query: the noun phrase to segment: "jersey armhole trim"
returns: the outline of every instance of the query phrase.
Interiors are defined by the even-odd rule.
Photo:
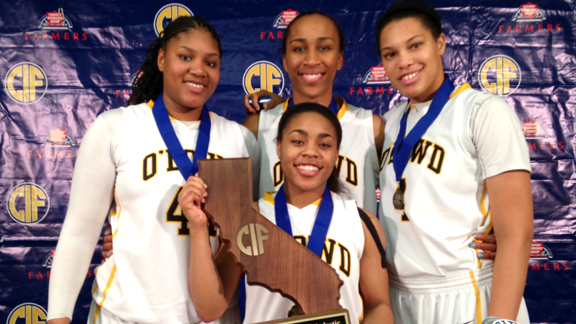
[[[369,217],[361,208],[357,208],[359,213],[360,217],[368,229],[372,236],[374,240],[381,255],[381,264],[383,269],[387,269],[386,258],[386,253],[385,249],[384,249],[379,237],[377,231]]]

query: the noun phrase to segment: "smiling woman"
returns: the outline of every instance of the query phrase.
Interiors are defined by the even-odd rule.
[[[257,175],[259,154],[255,138],[246,128],[209,111],[205,104],[215,90],[219,81],[221,52],[220,40],[213,27],[200,16],[178,18],[168,25],[161,36],[153,42],[147,50],[141,76],[136,83],[128,107],[111,110],[99,116],[89,128],[82,142],[75,167],[69,206],[54,258],[50,280],[48,318],[50,323],[70,323],[76,298],[84,279],[104,221],[107,217],[113,233],[114,254],[96,269],[89,323],[199,323],[200,319],[187,290],[188,251],[190,247],[190,231],[176,199],[183,185],[198,172],[197,159],[210,157],[227,158],[252,157],[253,174]],[[203,230],[215,251],[219,244],[215,230],[204,226]],[[240,320],[233,309],[224,312],[221,321],[225,323],[236,323]]]
[[[289,234],[303,240],[309,249],[335,269],[344,284],[340,288],[340,303],[349,313],[351,323],[375,323],[382,324],[394,322],[389,304],[388,283],[384,247],[380,251],[377,246],[384,237],[376,217],[368,211],[358,209],[354,201],[340,194],[339,180],[334,172],[342,137],[342,129],[336,116],[324,106],[314,103],[302,103],[294,106],[283,115],[279,123],[277,135],[277,151],[286,180],[277,192],[268,192],[257,204],[260,213]],[[190,253],[189,289],[200,316],[205,322],[219,317],[230,302],[240,282],[242,272],[223,246],[213,260],[206,232],[207,217],[199,206],[208,194],[206,186],[199,177],[188,181],[178,198],[184,214],[189,221],[192,238]],[[256,285],[246,285],[246,316],[243,323],[253,323],[286,318],[295,304],[280,294]],[[343,253],[333,253],[328,260],[327,252],[329,242],[336,242]],[[371,224],[376,232],[372,235],[368,229]],[[362,219],[360,213],[368,216]]]

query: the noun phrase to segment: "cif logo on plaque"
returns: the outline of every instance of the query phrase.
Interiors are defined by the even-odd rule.
[[[17,64],[10,69],[6,75],[5,80],[5,88],[9,96],[17,102],[24,104],[31,104],[41,99],[47,91],[48,81],[47,76],[41,67],[33,63],[27,62],[23,62]]]
[[[6,324],[45,324],[47,315],[45,309],[37,304],[31,303],[25,303],[18,306],[9,314]]]
[[[41,222],[47,215],[50,207],[49,197],[46,191],[38,185],[33,183],[22,183],[11,190],[6,204],[9,215],[17,222],[25,225],[37,223]]]
[[[284,76],[279,67],[273,63],[268,61],[257,61],[249,66],[246,70],[243,77],[243,86],[246,94],[250,94],[262,90],[266,90],[274,93],[281,94],[284,88]]]
[[[268,235],[269,231],[262,225],[256,223],[253,223],[243,226],[238,233],[237,238],[237,242],[240,250],[245,254],[251,256],[255,256],[262,255],[265,251],[263,242],[269,239]],[[245,246],[243,238],[248,235],[249,241],[248,239],[249,245]]]
[[[171,3],[161,8],[157,13],[154,20],[154,29],[158,37],[162,31],[163,31],[164,27],[177,18],[181,16],[192,16],[194,15],[192,11],[184,5],[176,3]]]
[[[510,57],[502,55],[497,55],[491,57],[484,61],[479,70],[479,83],[484,89],[497,95],[507,95],[511,94],[519,87],[521,80],[521,71],[520,67],[516,61]]]

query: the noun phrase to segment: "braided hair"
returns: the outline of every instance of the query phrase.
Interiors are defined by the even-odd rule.
[[[146,51],[145,59],[140,70],[140,75],[134,83],[131,95],[127,102],[127,105],[137,104],[151,100],[155,100],[163,91],[163,73],[159,70],[157,64],[159,49],[165,49],[168,41],[183,32],[187,32],[193,29],[203,29],[209,32],[217,43],[220,56],[222,56],[222,50],[220,38],[213,26],[200,16],[181,16],[168,24],[158,38],[151,43]]]

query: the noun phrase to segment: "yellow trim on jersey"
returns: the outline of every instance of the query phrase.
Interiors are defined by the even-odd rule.
[[[103,292],[103,296],[101,302],[97,305],[102,306],[106,298],[107,292],[111,286],[112,283],[114,279],[115,273],[117,269],[116,265],[114,265],[114,266],[112,269],[109,279],[108,279],[106,287]]]
[[[468,83],[464,83],[466,84],[463,84],[456,90],[450,95],[450,99],[451,99],[465,90],[470,89],[472,88],[470,84]]]
[[[100,307],[101,306],[97,305],[95,307],[94,315],[94,319],[93,323],[95,324],[99,322],[97,321],[100,311]]]
[[[359,294],[360,300],[361,300],[362,310],[363,310],[360,315],[359,323],[362,323],[364,319],[364,302],[361,294]]]
[[[278,191],[267,191],[269,192],[265,192],[263,199],[267,202],[271,204],[271,205],[275,205],[275,197],[272,196],[272,194],[274,194]],[[323,198],[319,198],[319,199],[315,201],[310,205],[314,205],[319,206],[322,199]]]
[[[119,201],[119,199],[116,193],[116,189],[114,189],[114,196],[117,204],[119,208],[118,210],[116,224],[116,229],[113,234],[112,237],[114,238],[116,235],[118,231],[119,227],[119,219],[121,215],[122,209],[122,207]]]
[[[267,202],[271,204],[272,205],[274,205],[274,201],[275,201],[273,196],[271,195],[277,192],[275,191],[267,191],[269,192],[265,192],[263,199]]]
[[[345,99],[341,97],[333,97],[336,102],[341,104],[341,105],[338,111],[337,117],[339,120],[343,117],[346,112],[348,108],[348,105]],[[290,100],[294,100],[292,99],[294,98],[290,97],[284,102],[283,107],[283,111],[285,112],[288,108]]]
[[[335,97],[334,99],[336,102],[341,104],[341,106],[339,110],[338,111],[337,117],[339,120],[343,117],[346,112],[348,108],[348,105],[344,98],[340,97]]]
[[[480,202],[480,205],[481,211],[484,216],[482,221],[481,223],[483,226],[488,219],[489,223],[486,229],[483,234],[488,235],[492,230],[493,225],[492,223],[491,214],[491,210],[486,208],[485,204],[485,200],[487,192],[487,187],[485,183],[484,186]]]
[[[476,302],[476,314],[477,320],[476,318],[476,323],[481,323],[482,321],[482,312],[480,294],[477,282],[475,278],[474,273],[473,271],[470,271],[470,275],[475,292]]]

